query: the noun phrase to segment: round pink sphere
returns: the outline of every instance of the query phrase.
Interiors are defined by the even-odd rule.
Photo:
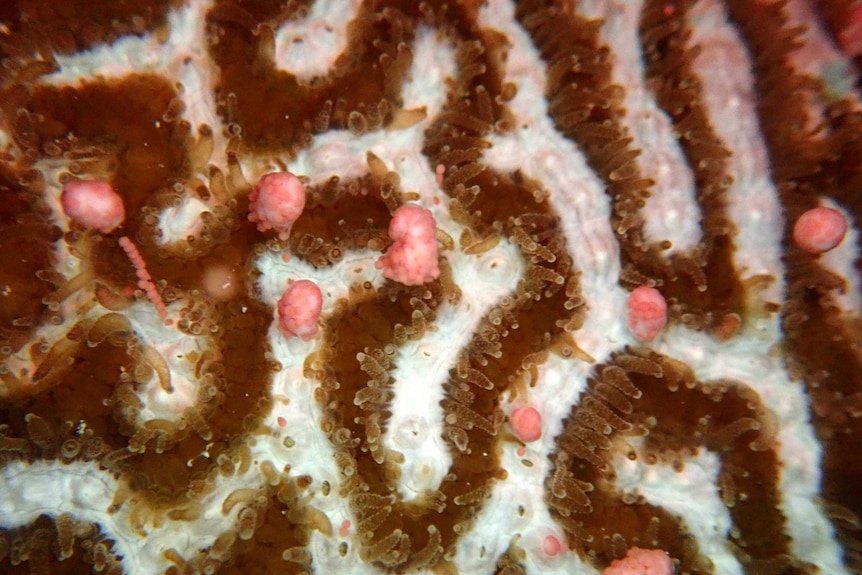
[[[846,219],[839,211],[826,207],[819,207],[807,211],[795,222],[793,233],[794,239],[801,249],[807,252],[817,254],[827,252],[840,244],[846,234],[848,227]]]
[[[279,328],[283,335],[287,338],[298,336],[304,341],[308,341],[316,335],[319,329],[318,322],[322,306],[322,293],[318,286],[310,280],[299,280],[290,285],[278,302]]]
[[[565,545],[554,535],[547,535],[542,542],[542,549],[546,555],[553,557],[564,551],[565,551]]]
[[[297,176],[289,172],[277,172],[264,175],[249,196],[250,202],[249,220],[257,224],[258,230],[262,232],[273,230],[277,232],[280,239],[285,240],[289,237],[290,228],[303,212],[306,201],[306,196],[304,186]]]
[[[665,299],[658,290],[645,286],[640,286],[631,292],[628,299],[627,308],[627,326],[631,334],[640,342],[652,342],[665,327],[667,320],[667,305]]]
[[[533,406],[514,409],[510,416],[510,422],[514,432],[518,439],[525,443],[537,441],[542,436],[542,416]]]

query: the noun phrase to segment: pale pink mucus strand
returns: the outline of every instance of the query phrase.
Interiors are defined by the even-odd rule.
[[[292,225],[299,218],[303,211],[306,203],[306,195],[304,186],[297,176],[289,172],[274,172],[263,176],[249,196],[250,202],[248,219],[257,224],[258,231],[265,232],[271,230],[276,231],[281,240],[287,240]]]
[[[108,182],[97,180],[71,180],[64,185],[60,198],[63,211],[70,218],[77,223],[87,228],[95,229],[103,233],[110,233],[125,220],[125,207],[122,199]]]
[[[300,280],[292,283],[283,294],[278,303],[279,329],[286,339],[297,335],[304,341],[310,341],[317,333],[319,328],[318,322],[322,306],[322,294],[320,288],[313,282],[309,280]]]

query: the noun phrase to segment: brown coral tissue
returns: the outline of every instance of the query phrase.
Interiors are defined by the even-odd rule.
[[[853,0],[160,0],[8,0],[0,3],[0,573],[200,574],[411,573],[466,575],[616,572],[635,555],[668,558],[677,575],[862,575],[862,88],[862,6]],[[108,233],[88,226],[70,207],[64,186],[113,188],[126,211],[122,223]],[[270,215],[255,187],[264,175],[289,171],[304,208],[287,229],[255,224]],[[814,255],[796,245],[794,225],[804,213],[828,207],[848,225],[836,248]],[[280,327],[283,293],[300,279],[317,284],[323,304],[303,339]],[[380,262],[422,244],[438,274],[420,285],[402,285]],[[629,295],[643,285],[667,306],[651,342],[634,338]],[[423,207],[425,231],[395,230],[405,204]]]

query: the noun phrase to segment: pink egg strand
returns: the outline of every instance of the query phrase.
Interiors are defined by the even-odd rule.
[[[153,281],[146,267],[146,264],[136,245],[127,236],[121,236],[118,241],[135,268],[138,279],[137,286],[145,292],[148,298],[156,308],[160,318],[167,318],[167,312],[166,306]]]

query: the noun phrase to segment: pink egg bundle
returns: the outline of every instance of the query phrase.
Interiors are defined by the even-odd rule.
[[[74,221],[87,228],[95,229],[103,233],[110,233],[125,220],[125,211],[122,199],[108,182],[96,180],[73,180],[66,183],[61,194],[60,199],[64,213]]]
[[[262,232],[273,230],[277,232],[280,239],[285,240],[289,237],[290,228],[303,212],[306,201],[306,196],[304,186],[297,176],[289,172],[277,172],[264,175],[249,196],[250,202],[249,220],[257,224],[258,230]]]
[[[667,304],[660,292],[654,288],[641,286],[631,292],[628,299],[627,308],[627,326],[632,335],[639,341],[644,343],[653,341],[664,328],[667,321]]]
[[[601,575],[673,575],[674,571],[673,560],[661,549],[645,549],[634,547],[629,550],[624,558],[615,560],[603,571]]]
[[[281,297],[278,303],[279,329],[286,338],[298,336],[304,341],[308,341],[316,335],[319,329],[318,322],[322,306],[322,296],[320,288],[313,282],[309,280],[300,280],[292,283]]]
[[[793,234],[794,239],[801,249],[809,253],[818,254],[832,250],[840,244],[847,232],[848,226],[846,219],[839,211],[826,207],[819,207],[807,211],[801,215],[794,225]]]
[[[376,264],[378,269],[382,269],[385,277],[406,285],[419,285],[434,280],[439,276],[438,251],[436,236],[436,222],[430,211],[416,205],[405,205],[398,208],[395,212],[389,226],[389,236],[394,242],[383,256],[379,258]]]
[[[510,422],[514,432],[518,439],[525,443],[537,441],[541,437],[542,431],[542,418],[540,413],[532,406],[515,408],[510,415]]]

